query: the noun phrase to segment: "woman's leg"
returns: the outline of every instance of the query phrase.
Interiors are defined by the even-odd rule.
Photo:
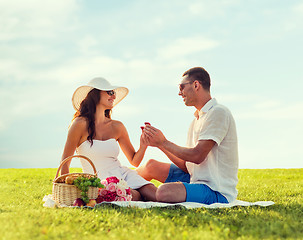
[[[168,176],[171,164],[170,163],[166,163],[160,162],[156,160],[152,159],[149,159],[146,164],[136,169],[137,173],[142,177],[148,181],[154,179],[163,183],[164,183]]]
[[[132,200],[133,201],[142,201],[142,198],[140,193],[139,192],[139,191],[132,189],[131,188]]]
[[[138,191],[141,195],[143,199],[143,201],[152,201],[156,202],[157,201],[156,196],[157,187],[152,184],[148,184],[141,187],[142,188],[137,189]]]

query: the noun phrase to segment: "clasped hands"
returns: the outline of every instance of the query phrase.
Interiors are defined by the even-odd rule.
[[[150,125],[150,123],[146,122],[144,127],[141,127],[142,131],[141,139],[140,140],[141,144],[148,146],[156,147],[160,147],[167,140],[162,132],[158,129]]]

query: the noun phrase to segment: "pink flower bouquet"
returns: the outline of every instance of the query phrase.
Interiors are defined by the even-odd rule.
[[[97,203],[100,203],[104,201],[108,202],[115,201],[131,201],[132,197],[131,193],[131,189],[128,186],[125,180],[121,179],[119,180],[117,177],[113,176],[105,179],[100,182],[104,185],[104,188],[99,188],[98,196],[96,200]]]

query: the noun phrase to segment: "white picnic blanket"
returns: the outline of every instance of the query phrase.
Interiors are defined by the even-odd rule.
[[[250,202],[238,200],[235,200],[234,202],[226,204],[220,203],[216,203],[208,205],[192,202],[171,203],[153,202],[133,201],[129,201],[103,202],[96,205],[95,208],[100,207],[104,204],[109,205],[107,204],[116,205],[122,207],[148,208],[157,207],[164,207],[181,206],[187,208],[185,209],[204,208],[228,208],[236,206],[259,206],[266,207],[275,204],[273,201],[264,201]],[[69,207],[65,205],[62,205],[58,206],[52,198],[52,195],[46,195],[43,199],[44,203],[43,206],[46,207]]]

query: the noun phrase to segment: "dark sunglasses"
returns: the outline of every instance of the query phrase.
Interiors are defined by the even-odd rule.
[[[183,83],[179,84],[179,90],[182,91],[185,87],[186,84],[190,84],[193,82],[185,82],[187,83]]]
[[[117,93],[113,90],[109,90],[111,91],[106,91],[106,93],[110,96],[112,96],[116,94]]]

